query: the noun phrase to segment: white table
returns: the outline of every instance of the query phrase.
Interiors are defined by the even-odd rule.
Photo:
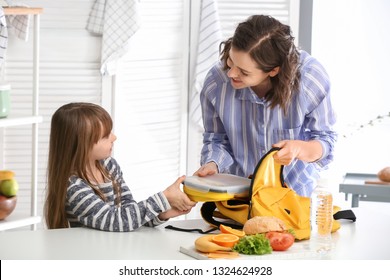
[[[339,191],[345,193],[345,200],[348,200],[348,195],[351,194],[352,198],[352,207],[359,207],[359,201],[367,201],[386,202],[390,202],[390,184],[386,184],[384,183],[378,184],[378,178],[376,174],[347,173],[344,178],[344,180],[339,186]],[[373,184],[374,181],[377,184]]]
[[[20,231],[8,231],[0,232],[0,260],[27,260],[31,259],[46,260],[109,260],[120,259],[125,260],[129,259],[144,260],[187,260],[194,259],[178,251],[181,246],[190,246],[200,234],[196,233],[181,232],[168,229],[164,225],[156,228],[143,227],[133,232],[121,233],[106,232],[84,228],[60,229],[54,230]],[[353,210],[357,217],[356,223],[344,221],[339,231],[333,234],[334,249],[328,258],[352,260],[359,259],[375,259],[390,260],[390,213],[382,213],[378,211],[355,208]],[[177,226],[192,228],[202,227],[207,228],[206,224],[201,220],[172,221]]]

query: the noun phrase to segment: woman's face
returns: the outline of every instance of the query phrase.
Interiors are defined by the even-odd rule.
[[[269,77],[273,75],[272,71],[267,73],[266,73],[259,69],[255,61],[250,57],[248,53],[241,51],[234,50],[232,47],[229,52],[229,57],[227,61],[227,64],[230,69],[227,74],[231,81],[232,86],[236,89],[240,89],[248,87],[256,87],[262,84],[269,83]]]
[[[113,144],[116,139],[117,139],[116,135],[111,132],[107,137],[102,138],[93,146],[91,154],[92,160],[101,160],[110,157],[112,153]]]

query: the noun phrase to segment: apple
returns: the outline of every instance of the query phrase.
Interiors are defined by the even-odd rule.
[[[9,216],[12,213],[16,206],[17,198],[16,196],[11,197],[7,197],[3,195],[0,194],[0,220],[2,220]]]
[[[19,189],[19,187],[18,182],[14,179],[10,179],[8,180],[2,180],[0,184],[0,193],[8,197],[11,197],[16,195]]]

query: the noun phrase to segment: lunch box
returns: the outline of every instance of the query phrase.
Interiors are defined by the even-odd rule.
[[[234,175],[228,174],[214,174],[203,177],[195,176],[187,176],[184,182],[183,190],[188,196],[191,200],[200,202],[213,201],[220,201],[227,200],[235,198],[243,198],[248,197],[251,183],[250,179]]]

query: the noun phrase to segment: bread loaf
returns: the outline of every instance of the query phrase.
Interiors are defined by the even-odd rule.
[[[390,182],[390,167],[386,167],[384,168],[378,172],[378,175],[377,173],[379,179],[385,182]]]
[[[265,233],[271,231],[284,231],[287,229],[284,222],[281,220],[275,217],[263,216],[257,216],[250,219],[244,224],[243,231],[248,235],[260,233]]]

